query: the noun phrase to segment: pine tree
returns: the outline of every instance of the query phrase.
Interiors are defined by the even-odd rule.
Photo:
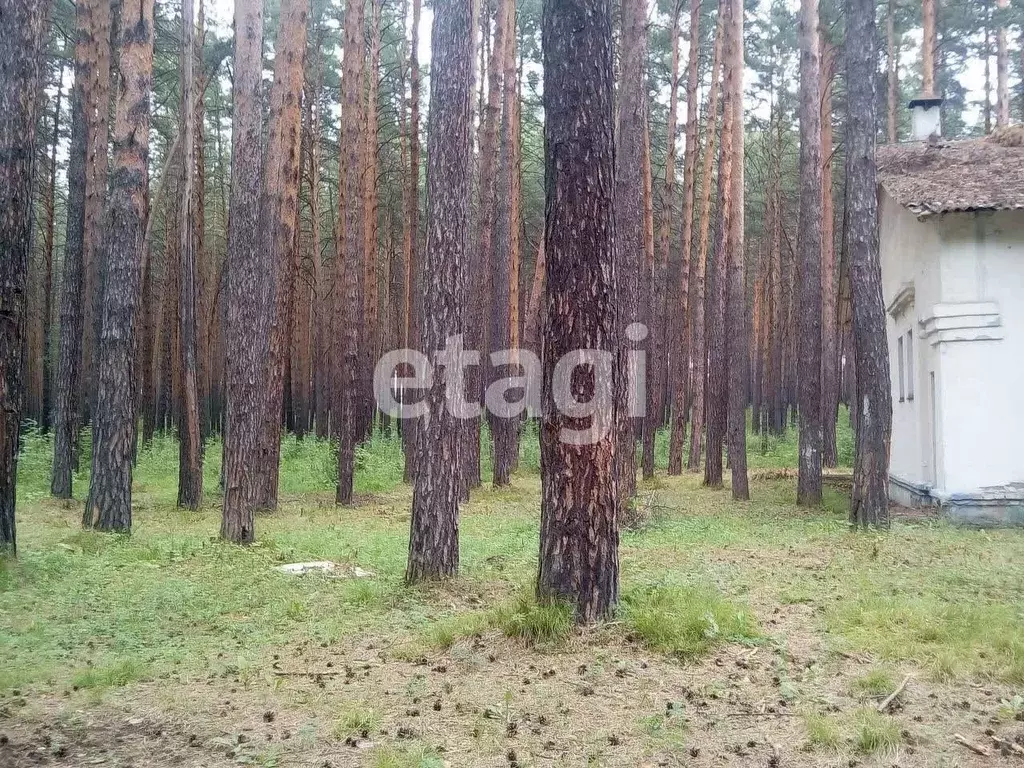
[[[690,349],[694,363],[692,375],[694,394],[692,413],[691,440],[687,463],[688,470],[695,472],[699,470],[706,421],[707,359],[706,286],[708,246],[712,207],[711,200],[713,175],[712,170],[715,154],[715,137],[720,89],[720,77],[723,42],[724,8],[726,0],[719,0],[712,67],[710,93],[706,121],[706,141],[702,166],[701,214],[699,241],[694,273],[690,285]]]
[[[618,131],[616,137],[615,181],[616,329],[619,347],[617,364],[621,374],[617,379],[617,436],[616,467],[618,486],[622,499],[627,500],[634,496],[636,484],[636,421],[631,415],[630,403],[642,393],[632,392],[627,372],[633,343],[627,336],[627,328],[640,320],[639,306],[641,255],[645,252],[643,198],[643,147],[645,127],[644,109],[646,42],[646,8],[643,0],[623,0],[621,7],[622,23],[620,77],[618,92]]]
[[[799,262],[799,416],[800,422],[797,503],[803,506],[817,506],[821,500],[822,431],[822,397],[821,392],[822,334],[821,207],[822,200],[820,70],[818,35],[818,0],[802,0],[800,20],[800,203],[797,251]]]
[[[340,130],[341,164],[337,250],[335,261],[335,311],[334,315],[336,347],[332,392],[335,399],[332,418],[339,443],[336,500],[340,505],[352,502],[356,442],[359,438],[360,378],[360,361],[362,313],[362,286],[364,275],[363,202],[363,161],[365,148],[363,106],[363,89],[365,73],[364,27],[365,23],[364,0],[349,0],[345,15],[342,84],[342,113]]]
[[[198,214],[201,209],[196,196],[198,156],[203,148],[196,146],[197,115],[196,104],[198,100],[195,78],[195,21],[193,0],[182,0],[182,30],[181,67],[182,101],[181,105],[183,156],[183,182],[181,186],[182,210],[179,235],[181,239],[181,270],[179,320],[181,332],[183,395],[179,426],[179,459],[178,506],[193,510],[198,509],[202,501],[203,450],[199,408],[199,386],[197,366],[197,292]]]
[[[469,207],[466,193],[471,181],[471,112],[473,57],[473,17],[471,0],[436,0],[431,41],[432,65],[427,179],[428,209],[427,214],[428,236],[422,280],[423,345],[428,350],[445,349],[447,340],[463,332],[464,275],[462,266],[469,235]],[[436,373],[426,398],[429,410],[418,433],[418,462],[413,497],[407,578],[411,583],[456,575],[459,564],[459,501],[462,485],[460,445],[463,440],[460,425],[445,403],[445,377]]]
[[[232,149],[232,171],[228,242],[227,373],[229,391],[224,453],[224,495],[221,537],[236,544],[248,544],[254,541],[254,518],[258,500],[258,457],[264,409],[264,362],[267,352],[266,337],[262,324],[269,305],[269,281],[265,260],[257,238],[259,218],[262,157],[262,111],[260,101],[262,73],[263,7],[261,0],[235,0],[235,18]]]
[[[690,0],[690,12],[686,94],[687,114],[683,168],[684,182],[679,276],[674,298],[674,311],[670,312],[669,356],[672,363],[672,400],[668,474],[681,475],[691,384],[691,358],[696,354],[689,344],[691,333],[690,277],[693,246],[694,200],[696,188],[696,167],[699,150],[699,111],[697,93],[699,76],[700,0]],[[675,139],[674,133],[676,110],[679,51],[678,28],[681,6],[676,6],[673,24],[673,79],[670,97],[670,142],[666,164],[664,216],[662,238],[667,249],[674,177]]]
[[[32,213],[32,158],[34,153],[42,66],[42,49],[48,9],[47,4],[30,0],[3,0],[4,30],[0,42],[0,199],[0,318],[0,414],[0,555],[15,554],[17,548],[15,514],[19,442],[24,388],[23,341],[26,325],[26,298]]]
[[[136,318],[141,296],[141,277],[148,177],[150,108],[154,42],[153,0],[122,0],[120,23],[120,80],[113,134],[114,153],[107,233],[102,319],[97,361],[98,379],[94,426],[91,483],[83,522],[88,526],[107,531],[131,531],[132,476],[135,444],[135,392]]]
[[[731,0],[731,13],[729,31],[731,56],[727,58],[726,89],[732,88],[725,107],[732,110],[732,150],[731,189],[729,194],[728,279],[726,317],[726,342],[728,361],[728,445],[732,495],[734,500],[749,500],[746,448],[746,424],[749,347],[746,314],[746,292],[744,226],[744,139],[743,96],[744,52],[743,27],[743,0]]]
[[[68,203],[64,261],[61,281],[59,357],[55,388],[53,473],[50,491],[54,497],[65,499],[72,498],[72,473],[77,467],[77,444],[82,415],[83,366],[86,311],[92,285],[85,280],[89,265],[98,261],[101,246],[108,164],[107,154],[109,119],[110,23],[110,0],[82,0],[76,4],[77,43],[75,49],[75,82],[71,97],[72,119],[68,171]]]
[[[874,4],[871,0],[847,0],[847,30],[846,47],[848,104],[846,133],[848,222],[847,231],[851,286],[853,293],[854,354],[856,359],[857,401],[863,405],[859,412],[856,433],[856,452],[850,520],[852,525],[885,527],[889,524],[888,501],[888,473],[892,410],[877,222],[877,191],[875,149],[876,113],[876,56]]]
[[[286,0],[282,3],[280,24],[275,47],[274,80],[270,91],[267,147],[264,163],[259,211],[258,245],[267,262],[270,290],[267,345],[268,352],[259,459],[260,478],[257,509],[272,510],[277,509],[282,415],[295,275],[295,247],[299,220],[298,199],[300,164],[301,102],[309,0]]]
[[[585,624],[611,616],[618,601],[619,496],[615,470],[615,407],[592,415],[590,429],[601,436],[585,445],[571,445],[561,431],[582,426],[557,409],[553,387],[557,362],[568,352],[579,349],[602,350],[608,361],[605,372],[591,368],[583,394],[612,400],[618,368],[612,359],[618,345],[612,325],[617,297],[612,279],[615,257],[613,250],[614,159],[611,3],[607,0],[583,0],[577,3],[545,2],[542,25],[544,60],[545,212],[546,269],[543,380],[543,414],[540,437],[542,478],[540,553],[537,592],[541,600],[567,600],[574,608],[576,620]]]

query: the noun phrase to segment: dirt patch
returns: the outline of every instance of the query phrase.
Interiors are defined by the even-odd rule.
[[[334,645],[300,644],[280,649],[254,669],[212,671],[205,679],[137,685],[109,694],[101,705],[59,699],[34,701],[0,721],[0,766],[39,766],[300,766],[370,768],[384,749],[399,755],[432,755],[432,762],[413,757],[410,766],[446,765],[458,768],[505,766],[707,766],[987,766],[1024,764],[1020,757],[1002,756],[992,737],[1024,743],[1024,725],[1003,710],[1014,692],[1005,686],[936,684],[912,669],[891,669],[893,676],[914,675],[885,718],[900,736],[880,754],[868,754],[846,735],[832,747],[810,744],[806,717],[816,716],[838,721],[875,708],[885,696],[857,693],[857,680],[882,664],[868,657],[830,652],[817,630],[812,606],[797,604],[758,610],[768,638],[761,646],[726,645],[699,663],[685,664],[645,651],[613,627],[586,633],[559,651],[540,652],[493,634],[461,640],[448,650],[410,658],[388,637]],[[991,757],[978,756],[953,740],[956,733],[991,750]]]

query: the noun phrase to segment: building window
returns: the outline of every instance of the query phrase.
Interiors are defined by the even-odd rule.
[[[899,402],[904,402],[906,398],[905,395],[905,374],[904,351],[904,337],[900,335],[897,341],[897,366],[898,384]]]
[[[906,339],[906,363],[907,375],[906,394],[907,400],[913,401],[915,394],[915,373],[913,343],[913,334],[912,329],[907,332]]]

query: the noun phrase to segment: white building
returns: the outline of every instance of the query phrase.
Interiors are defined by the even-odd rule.
[[[893,398],[893,426],[890,467],[892,501],[907,505],[938,505],[947,516],[978,524],[1024,524],[1024,129],[1018,128],[1000,138],[951,142],[931,141],[879,147],[879,235]]]

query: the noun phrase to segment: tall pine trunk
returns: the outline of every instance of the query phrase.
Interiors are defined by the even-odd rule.
[[[650,329],[642,330],[632,327],[640,321],[639,303],[641,283],[642,255],[645,251],[644,222],[643,150],[645,123],[646,6],[643,0],[624,0],[621,4],[621,69],[617,104],[619,112],[615,160],[615,229],[616,331],[619,348],[617,364],[620,374],[616,379],[617,449],[615,453],[618,490],[623,501],[633,497],[636,487],[636,457],[635,452],[637,420],[633,417],[631,403],[645,404],[643,393],[632,390],[636,384],[628,373],[635,343],[649,337]]]
[[[268,335],[268,374],[266,379],[262,431],[262,443],[259,460],[261,477],[258,509],[273,510],[277,509],[282,415],[287,363],[290,351],[290,326],[295,278],[295,252],[299,220],[298,201],[301,129],[301,102],[309,0],[284,0],[281,9],[281,19],[275,46],[274,80],[270,93],[268,135],[260,201],[258,244],[266,258],[270,284],[270,313]]]
[[[183,164],[184,170],[181,188],[182,210],[179,235],[181,240],[181,271],[179,317],[181,337],[183,387],[179,429],[179,471],[177,503],[179,507],[194,510],[199,508],[202,499],[203,453],[200,414],[197,350],[197,256],[198,234],[196,182],[198,155],[196,143],[196,100],[200,97],[195,86],[195,25],[193,0],[182,0],[182,43],[181,56]]]
[[[359,439],[360,377],[360,362],[362,315],[362,286],[364,275],[364,249],[363,166],[364,146],[363,89],[365,72],[364,19],[364,0],[349,0],[346,10],[344,28],[344,54],[341,84],[342,110],[340,133],[342,149],[337,247],[335,262],[335,339],[337,346],[332,393],[335,399],[332,422],[339,441],[336,502],[348,505],[352,500],[356,443]]]
[[[514,132],[515,88],[515,6],[512,0],[503,1],[504,24],[503,47],[499,58],[502,112],[498,157],[498,169],[493,203],[494,221],[491,249],[492,256],[490,302],[491,323],[488,348],[491,353],[512,349],[513,323],[518,321],[512,311],[512,299],[518,300],[518,292],[513,292],[514,262],[513,242],[516,224],[513,206],[515,166],[513,143],[516,139]],[[493,486],[498,487],[509,485],[518,452],[518,420],[489,412],[489,420],[493,441]],[[512,372],[501,370],[509,366],[488,367],[491,372],[490,385],[499,387]]]
[[[837,51],[828,40],[822,28],[820,39],[822,63],[821,70],[821,118],[822,186],[821,210],[822,344],[822,370],[821,375],[823,440],[822,451],[822,466],[833,468],[837,466],[837,426],[840,389],[840,372],[838,316],[838,273],[835,250],[832,160],[833,150],[832,105],[832,88]]]
[[[922,0],[922,44],[921,48],[922,66],[922,95],[926,98],[932,98],[936,96],[935,83],[936,33],[936,0]]]
[[[18,454],[24,387],[23,343],[26,326],[26,301],[31,233],[33,165],[42,68],[42,49],[49,5],[33,0],[5,0],[3,7],[4,30],[0,43],[0,212],[0,318],[0,415],[0,556],[16,553],[16,493]]]
[[[542,480],[540,551],[537,593],[541,600],[566,600],[574,607],[576,620],[587,624],[613,615],[619,596],[619,497],[615,467],[615,379],[619,371],[614,359],[618,342],[614,330],[617,298],[614,285],[615,255],[613,251],[614,169],[612,31],[610,0],[582,0],[576,3],[545,2],[542,25],[544,66],[545,156],[545,228],[546,264],[542,423],[540,437]],[[602,398],[603,406],[588,420],[571,418],[556,405],[556,368],[564,355],[578,349],[600,350],[605,365],[576,369],[578,399]],[[589,430],[598,438],[574,445],[562,430]]]
[[[729,461],[732,495],[735,500],[749,500],[746,447],[746,411],[748,400],[749,351],[746,312],[746,293],[744,222],[744,142],[743,97],[744,53],[743,26],[743,0],[730,0],[731,10],[729,32],[731,44],[727,65],[726,87],[731,94],[726,108],[732,110],[732,156],[728,253],[728,278],[726,318],[726,343],[728,362],[728,413],[727,422]]]
[[[690,395],[691,348],[689,344],[691,332],[690,279],[693,243],[694,200],[696,188],[696,167],[699,150],[699,111],[697,94],[699,72],[700,0],[691,0],[690,8],[686,95],[687,113],[684,156],[684,184],[678,279],[669,316],[668,352],[671,364],[670,380],[672,396],[668,475],[681,475]],[[672,58],[672,87],[670,98],[668,159],[666,165],[662,231],[663,248],[669,249],[674,184],[675,126],[677,107],[679,51],[679,18],[682,7],[677,5],[673,21]]]
[[[422,282],[423,346],[429,350],[445,349],[448,338],[463,333],[464,274],[462,265],[468,243],[470,214],[467,192],[471,183],[471,111],[473,56],[473,23],[472,0],[436,0],[431,40],[432,66],[428,143],[427,194],[429,206],[427,212],[428,236]],[[459,564],[459,501],[462,485],[460,446],[463,439],[459,423],[445,401],[445,378],[436,374],[426,397],[429,411],[417,435],[419,463],[416,474],[411,515],[409,553],[406,578],[410,583],[456,575]]]
[[[120,77],[113,137],[114,151],[108,225],[101,330],[99,338],[97,395],[94,425],[91,485],[83,519],[86,526],[109,531],[130,531],[132,520],[132,477],[135,441],[135,398],[136,316],[140,303],[144,232],[147,212],[150,106],[154,45],[153,0],[122,0],[120,24]]]
[[[420,293],[422,278],[419,243],[419,206],[420,144],[419,137],[420,77],[418,52],[421,0],[412,0],[412,13],[409,66],[410,74],[409,121],[409,174],[405,192],[405,206],[409,240],[406,267],[406,347],[412,349],[419,349],[421,320]],[[416,472],[419,419],[406,419],[403,426],[404,480],[412,483]]]
[[[818,33],[818,0],[802,0],[800,18],[800,157],[799,161],[800,191],[799,226],[797,240],[797,257],[799,261],[799,298],[798,305],[799,327],[799,463],[797,503],[803,506],[818,506],[821,500],[822,452],[822,412],[821,379],[822,357],[822,232],[821,213],[822,191],[820,76]]]
[[[724,30],[724,9],[726,0],[719,0],[712,68],[709,102],[706,120],[706,141],[702,166],[701,214],[699,240],[694,274],[690,287],[689,307],[690,311],[690,350],[694,361],[692,377],[694,395],[692,411],[691,439],[686,467],[694,473],[700,469],[706,414],[707,371],[706,294],[708,245],[712,208],[711,198],[713,179],[712,171],[715,154],[715,137],[720,89],[720,80]]]
[[[65,499],[72,498],[72,473],[77,467],[77,448],[81,417],[83,386],[83,338],[85,334],[86,304],[90,300],[85,278],[87,267],[96,260],[102,231],[108,167],[107,152],[109,120],[110,20],[110,0],[81,0],[76,7],[77,40],[75,50],[75,81],[72,93],[72,121],[68,168],[68,200],[65,248],[61,287],[58,365],[55,387],[53,473],[50,491],[54,497]]]
[[[853,303],[854,351],[859,409],[856,436],[857,443],[850,520],[852,525],[886,527],[889,523],[887,490],[892,411],[889,368],[878,239],[875,146],[876,107],[876,64],[874,3],[869,0],[847,0],[847,36],[846,43],[848,106],[846,139],[849,218],[847,233]]]
[[[224,456],[224,495],[221,537],[237,544],[251,544],[255,538],[254,519],[258,498],[258,452],[262,431],[264,404],[266,337],[261,325],[269,307],[269,279],[257,236],[261,185],[262,131],[261,91],[263,35],[263,0],[235,0],[235,25],[231,183],[228,242],[227,352],[227,381],[228,391]]]
[[[735,231],[731,225],[734,213],[735,133],[743,128],[735,126],[736,110],[734,104],[739,74],[735,69],[733,48],[736,44],[732,30],[734,8],[731,0],[724,0],[721,32],[723,39],[722,122],[718,172],[718,237],[714,256],[707,307],[706,450],[704,485],[715,489],[723,486],[723,447],[728,429],[729,392],[728,369],[727,313],[732,240]]]

